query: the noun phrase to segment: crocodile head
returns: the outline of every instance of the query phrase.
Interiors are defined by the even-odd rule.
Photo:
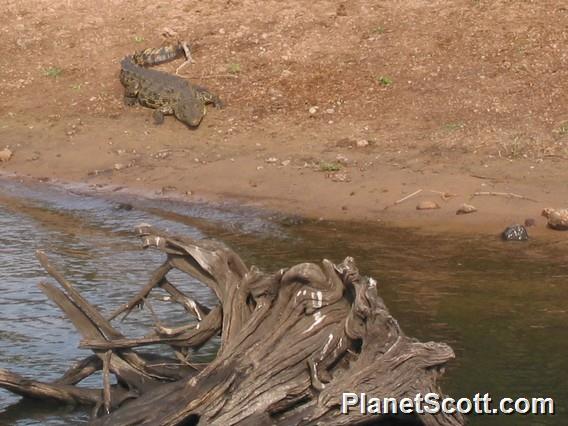
[[[193,97],[182,97],[173,108],[173,111],[176,118],[191,127],[197,127],[200,123],[202,119],[205,114],[205,107],[204,103],[198,100]]]

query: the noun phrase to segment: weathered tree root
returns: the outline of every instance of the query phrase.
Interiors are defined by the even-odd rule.
[[[155,247],[167,254],[167,260],[158,267],[147,284],[129,301],[106,319],[83,298],[49,262],[43,253],[38,253],[38,260],[65,291],[47,283],[39,284],[44,293],[64,311],[82,336],[81,347],[93,349],[94,355],[79,362],[54,383],[39,383],[0,369],[0,386],[27,397],[95,406],[93,425],[257,425],[329,425],[362,424],[369,421],[369,416],[355,410],[344,416],[339,409],[343,392],[366,393],[375,397],[412,398],[418,393],[440,392],[436,381],[446,363],[454,357],[451,347],[440,343],[421,343],[405,336],[378,296],[376,281],[359,274],[352,257],[337,265],[325,260],[320,264],[304,263],[269,274],[250,268],[231,250],[219,242],[172,236],[141,224],[137,229],[145,247]],[[111,325],[110,320],[129,314],[137,306],[150,306],[147,297],[157,287],[169,292],[172,302],[181,304],[193,318],[186,326],[171,328],[158,323],[154,331],[142,338],[128,339]],[[211,309],[190,298],[166,279],[172,269],[183,271],[211,288],[219,300],[219,305]],[[220,333],[221,343],[216,358],[207,365],[191,363],[191,353]],[[420,419],[424,425],[462,425],[464,421],[460,415],[422,414]],[[156,343],[169,345],[175,352],[177,359],[157,357],[137,352],[134,348]],[[74,385],[100,369],[103,377],[102,389],[79,388]],[[110,373],[116,377],[117,385],[111,385]]]

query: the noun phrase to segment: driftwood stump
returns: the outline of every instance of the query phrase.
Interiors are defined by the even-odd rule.
[[[80,361],[54,383],[40,383],[0,369],[0,386],[26,397],[55,400],[65,403],[93,405],[93,425],[309,425],[380,424],[381,416],[362,415],[358,410],[341,415],[340,404],[343,392],[364,393],[376,397],[413,398],[417,393],[440,392],[436,382],[446,363],[454,357],[452,348],[440,343],[421,343],[404,335],[397,322],[389,313],[378,294],[376,280],[360,275],[351,257],[336,265],[326,259],[320,264],[304,263],[269,274],[245,265],[238,255],[220,242],[172,236],[142,224],[136,229],[145,247],[154,247],[166,253],[167,259],[133,298],[106,318],[83,298],[51,264],[43,253],[38,252],[38,260],[61,287],[46,283],[39,284],[44,293],[62,309],[82,335],[81,347],[92,349],[94,355]],[[111,326],[111,321],[142,305],[152,309],[147,297],[155,287],[168,292],[173,302],[181,304],[193,319],[184,327],[167,327],[158,321],[154,330],[143,338],[129,339]],[[220,303],[210,309],[192,299],[167,280],[167,275],[173,268],[187,273],[213,290]],[[215,359],[207,364],[192,363],[191,354],[220,333],[221,343]],[[459,415],[421,414],[417,421],[426,425],[461,425],[464,421]],[[137,348],[155,344],[170,345],[177,358],[146,354]],[[79,388],[75,385],[96,371],[102,371],[102,389]],[[110,374],[116,377],[116,385],[111,385]]]

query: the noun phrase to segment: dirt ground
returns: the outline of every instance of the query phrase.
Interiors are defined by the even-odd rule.
[[[499,233],[505,225],[537,218],[536,234],[561,235],[544,227],[545,219],[538,215],[543,207],[568,207],[568,50],[568,8],[564,1],[510,1],[458,0],[453,2],[420,0],[291,1],[214,0],[206,2],[51,0],[5,0],[0,14],[3,24],[0,30],[0,151],[7,146],[13,153],[11,160],[0,163],[0,173],[48,180],[89,182],[99,187],[110,184],[196,199],[231,199],[273,209],[315,217],[383,221],[432,229]],[[162,126],[153,125],[150,109],[124,106],[118,75],[120,58],[137,50],[165,44],[164,32],[190,42],[195,63],[179,71],[192,82],[208,87],[225,101],[226,109],[210,109],[199,128],[192,131],[170,116]],[[534,200],[496,196],[471,196],[477,191],[514,193]],[[456,208],[465,202],[476,205],[478,213],[456,216]],[[427,199],[439,203],[440,210],[417,211],[416,204]],[[173,73],[181,62],[177,61],[160,67]],[[419,194],[397,205],[392,203],[419,190]]]

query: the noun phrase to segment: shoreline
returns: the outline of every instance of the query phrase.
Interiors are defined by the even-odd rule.
[[[537,226],[528,228],[530,236],[541,239],[562,241],[567,234],[546,228],[546,219],[540,216],[542,208],[555,205],[551,190],[547,195],[538,185],[529,185],[516,182],[505,185],[481,185],[485,180],[465,175],[439,174],[424,175],[384,166],[379,174],[371,174],[356,181],[338,183],[332,182],[317,171],[303,169],[299,174],[278,166],[264,169],[266,181],[280,181],[254,187],[246,184],[241,177],[222,184],[222,176],[247,164],[246,158],[230,161],[231,168],[221,168],[222,174],[208,168],[200,170],[212,179],[201,181],[189,172],[186,181],[172,185],[172,177],[167,174],[156,176],[149,167],[140,166],[96,176],[89,175],[85,169],[78,173],[88,175],[82,179],[72,173],[46,173],[40,169],[33,170],[14,158],[0,173],[0,177],[38,184],[47,183],[62,187],[79,185],[96,194],[114,193],[117,198],[121,193],[150,198],[221,205],[226,202],[232,205],[260,210],[268,214],[275,213],[314,220],[349,221],[378,224],[405,229],[411,228],[422,233],[499,236],[505,227],[517,223],[522,224],[526,218],[535,218]],[[477,190],[502,191],[506,189],[512,193],[519,193],[528,198],[541,196],[537,201],[495,196],[466,197],[463,193]],[[388,181],[402,182],[401,190],[382,190],[380,201],[372,198],[379,190],[379,185],[371,185],[372,181],[380,181],[384,187]],[[479,210],[472,214],[456,215],[456,210],[463,202],[474,204]],[[443,193],[454,195],[445,200],[441,191],[423,188],[442,188],[452,182],[463,188],[461,196],[453,187]],[[436,202],[441,208],[432,210],[416,210],[416,204],[426,200]],[[309,178],[303,186],[301,181],[306,174]],[[409,197],[395,206],[395,201]],[[299,189],[285,191],[286,186]],[[341,191],[334,197],[337,187]],[[423,187],[418,187],[418,179]],[[63,167],[58,170],[69,170]]]

